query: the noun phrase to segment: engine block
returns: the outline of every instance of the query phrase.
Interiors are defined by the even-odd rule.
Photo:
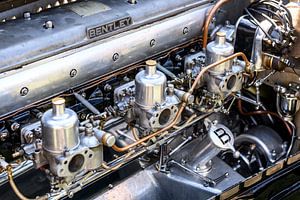
[[[296,197],[299,187],[300,145],[300,110],[299,59],[292,50],[299,42],[296,37],[298,28],[294,18],[296,8],[300,9],[300,4],[286,5],[285,1],[269,0],[242,1],[230,0],[123,0],[40,0],[36,1],[7,1],[0,4],[0,199],[44,199],[55,200],[68,198],[89,199],[122,199],[126,200],[155,199],[224,199],[257,198],[280,199]]]

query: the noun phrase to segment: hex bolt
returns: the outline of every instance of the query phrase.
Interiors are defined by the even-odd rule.
[[[113,184],[109,184],[108,187],[109,189],[113,189],[114,185]]]
[[[36,13],[41,13],[39,12],[43,11],[43,9],[44,8],[40,7],[36,10]]]
[[[173,84],[168,84],[168,91],[167,89],[168,95],[172,96],[173,94],[174,96],[174,88],[175,88]]]
[[[135,0],[128,0],[127,2],[130,4],[136,4],[138,2]]]
[[[130,80],[131,79],[127,76],[126,76],[122,79],[126,82],[129,82]]]
[[[178,54],[175,56],[175,59],[177,62],[182,61],[182,57]]]
[[[104,91],[108,92],[112,90],[112,86],[110,84],[106,84],[104,87]]]
[[[32,131],[27,131],[23,134],[25,135],[23,136],[26,142],[28,143],[32,143],[34,138],[34,135]]]
[[[183,34],[186,35],[189,31],[188,27],[184,27],[183,30]]]
[[[77,70],[76,69],[72,69],[70,72],[70,77],[72,78],[76,76],[77,74]]]
[[[26,20],[31,20],[31,13],[29,12],[24,12],[23,14],[23,18]]]
[[[0,141],[4,141],[8,138],[9,134],[7,131],[4,131],[0,133]]]
[[[56,1],[54,5],[55,7],[60,6],[60,2],[58,1]]]
[[[117,53],[113,54],[113,58],[112,56],[113,61],[117,61],[119,59],[119,55],[120,54]]]
[[[14,122],[13,124],[12,122],[11,129],[13,131],[15,131],[19,129],[20,128],[20,124],[16,122]]]
[[[70,191],[67,193],[67,195],[69,198],[73,198],[74,196],[74,192]]]
[[[87,123],[86,125],[85,123],[85,134],[87,135],[91,135],[93,132],[93,125],[91,123]]]
[[[152,39],[150,42],[150,47],[154,47],[156,43],[155,39]]]
[[[22,89],[21,87],[20,94],[22,96],[26,96],[28,94],[29,90],[27,87],[23,87]]]
[[[49,29],[55,28],[54,27],[54,25],[52,21],[50,20],[46,21],[44,24],[44,28]]]

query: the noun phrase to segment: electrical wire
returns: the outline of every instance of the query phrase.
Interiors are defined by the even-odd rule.
[[[289,10],[283,5],[277,1],[271,0],[268,0],[264,1],[258,1],[251,4],[250,5],[249,7],[255,9],[263,7],[269,11],[270,12],[271,10],[274,16],[275,15],[280,16],[274,12],[276,11],[278,11],[286,13],[282,16],[287,19],[283,21],[285,21],[288,22],[290,30],[291,29],[293,28],[292,21],[292,16]],[[268,7],[273,7],[275,11],[272,11],[272,10]]]
[[[242,101],[239,99],[237,102],[237,106],[240,113],[241,114],[246,116],[259,115],[269,115],[273,116],[277,118],[283,123],[286,128],[288,132],[289,136],[292,136],[293,132],[291,128],[287,122],[281,117],[276,113],[269,111],[263,111],[259,110],[257,111],[247,112],[247,113],[243,111],[242,106]]]
[[[254,24],[258,26],[263,32],[269,40],[276,44],[275,48],[279,48],[280,49],[288,47],[289,43],[289,38],[291,38],[292,34],[293,27],[291,14],[287,8],[283,5],[281,1],[277,1],[273,0],[267,1],[263,0],[265,1],[256,1],[252,3],[246,8],[245,7],[245,11],[248,15]],[[274,37],[272,37],[268,31],[264,30],[261,24],[260,25],[261,18],[268,21],[276,31],[278,27],[282,27],[283,30],[281,32],[285,39],[282,39],[278,40]],[[259,19],[254,16],[258,15],[261,16]],[[282,41],[287,40],[286,43]],[[279,11],[280,13],[277,12]]]
[[[296,127],[292,122],[288,121],[288,122],[291,126],[293,130],[292,133],[290,144],[286,154],[286,158],[287,158],[289,157],[291,152],[294,145],[294,144],[296,137]]]
[[[254,22],[264,33],[271,41],[275,42],[273,38],[269,35],[270,34],[266,32],[262,27],[260,23],[250,12],[246,7],[245,10],[245,11]]]
[[[248,10],[256,13],[257,14],[262,16],[267,20],[275,27],[277,26],[277,25],[272,18],[271,18],[264,13],[262,12],[260,12],[252,8],[248,8]]]

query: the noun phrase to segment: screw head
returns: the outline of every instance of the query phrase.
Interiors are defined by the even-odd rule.
[[[183,32],[184,35],[188,33],[189,31],[188,27],[184,27]]]
[[[113,54],[113,58],[112,56],[113,61],[117,61],[119,59],[119,55],[120,54],[117,53]]]
[[[150,42],[150,47],[154,47],[156,43],[155,39],[152,39]]]
[[[77,74],[77,70],[76,69],[72,69],[70,72],[70,77],[72,78],[76,76]]]
[[[22,89],[21,87],[20,94],[22,96],[26,96],[28,94],[29,90],[27,87],[23,87]]]

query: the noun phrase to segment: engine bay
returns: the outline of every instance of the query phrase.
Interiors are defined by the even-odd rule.
[[[300,92],[300,43],[297,37],[300,32],[300,4],[273,0],[257,0],[253,1],[223,0],[216,1],[206,0],[131,0],[43,1],[29,1],[9,9],[0,9],[0,186],[0,199],[63,199],[67,198],[90,199],[208,199],[249,198],[247,191],[269,181],[281,173],[299,169],[300,159]],[[272,199],[279,199],[290,192],[273,194]],[[91,187],[97,187],[97,194],[88,194]],[[299,184],[295,184],[288,191],[295,191]]]

